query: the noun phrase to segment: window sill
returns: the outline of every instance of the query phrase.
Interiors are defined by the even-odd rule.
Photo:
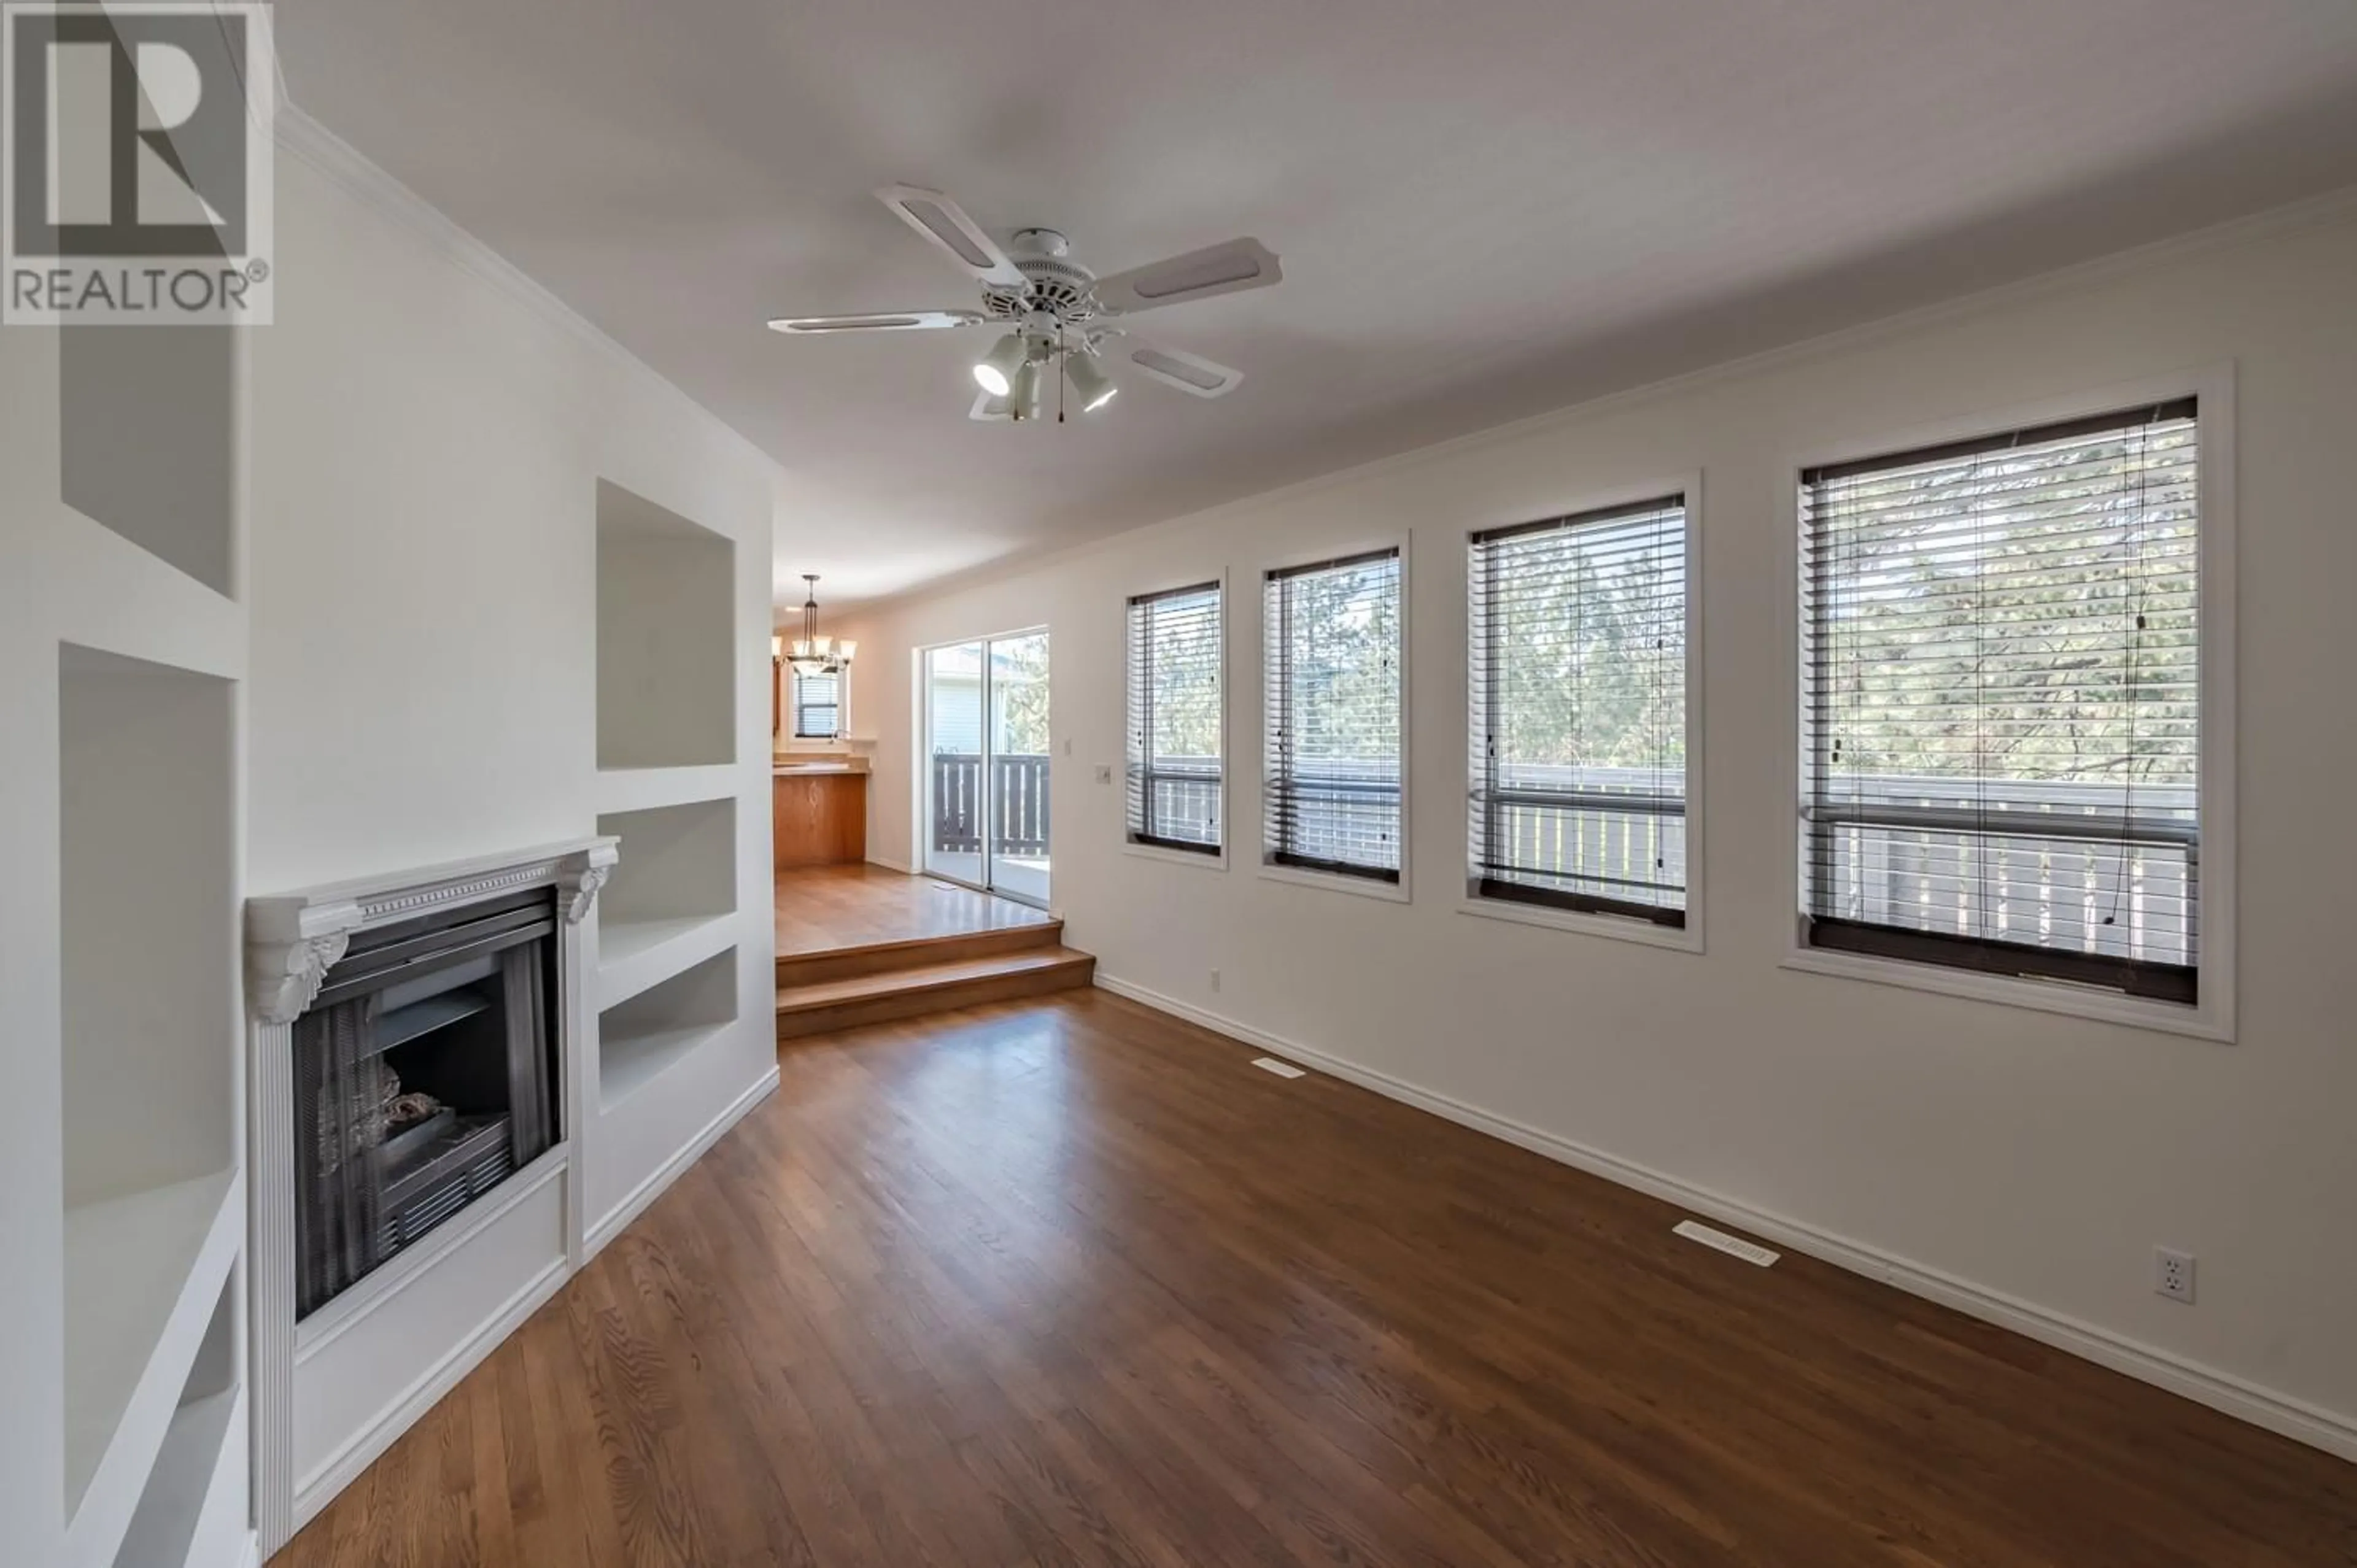
[[[1229,853],[1223,845],[1217,854],[1197,853],[1172,849],[1154,844],[1141,844],[1125,839],[1122,847],[1125,853],[1142,858],[1222,872],[1229,869]]]
[[[1259,867],[1259,875],[1265,879],[1402,904],[1409,903],[1411,899],[1405,871],[1397,884],[1372,879],[1264,863]]]
[[[1457,906],[1462,914],[1698,954],[1705,950],[1703,936],[1689,909],[1689,925],[1682,928],[1663,927],[1634,917],[1621,917],[1468,897]]]
[[[2055,982],[1953,970],[1867,955],[1796,947],[1781,964],[1786,970],[1949,995],[2232,1044],[2234,1039],[2231,1014],[2212,1005],[2189,1007]],[[2204,973],[2205,989],[2212,979]]]

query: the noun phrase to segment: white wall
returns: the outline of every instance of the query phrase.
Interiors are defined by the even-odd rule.
[[[738,436],[657,381],[533,310],[296,156],[280,157],[279,324],[255,334],[250,890],[255,894],[542,843],[594,831],[596,771],[596,489],[602,477],[737,541],[742,645],[737,756],[767,753],[766,650],[775,467]]]
[[[2318,1408],[2319,1430],[2357,1454],[2357,1253],[2341,1244],[2357,1186],[2357,1031],[2348,1004],[2346,889],[2357,884],[2357,843],[2338,829],[2357,768],[2349,587],[2357,581],[2357,523],[2346,483],[2357,347],[2357,204],[2347,202],[1439,447],[1144,531],[1024,570],[859,617],[858,728],[879,736],[869,844],[879,861],[911,863],[911,647],[1046,622],[1054,636],[1054,902],[1109,976],[1749,1207],[2027,1304],[2061,1338],[2055,1316]],[[1795,909],[1792,516],[1795,460],[1815,450],[2232,360],[2240,378],[2241,1030],[2233,1046],[1781,969]],[[1708,950],[1702,956],[1462,917],[1464,529],[1544,517],[1581,497],[1700,470],[1704,471]],[[1266,880],[1257,874],[1258,574],[1267,564],[1411,532],[1411,906]],[[1093,767],[1121,764],[1124,596],[1204,577],[1229,571],[1230,822],[1244,826],[1231,871],[1125,854],[1119,789],[1093,782]],[[2160,1242],[2200,1255],[2201,1303],[2188,1309],[2151,1293],[2151,1249]],[[1122,417],[1186,418],[1144,392]],[[1087,431],[1006,434],[1006,439],[1088,440]]]

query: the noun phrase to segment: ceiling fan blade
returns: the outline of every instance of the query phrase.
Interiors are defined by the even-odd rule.
[[[1241,371],[1194,354],[1128,338],[1120,348],[1122,360],[1145,374],[1187,393],[1204,398],[1217,398],[1233,390],[1243,378]]]
[[[923,310],[908,312],[772,319],[766,324],[772,330],[790,335],[831,333],[921,330],[960,328],[980,324],[988,319],[983,313],[968,310]]]
[[[985,392],[979,393],[969,413],[969,419],[979,422],[1008,422],[1012,420],[1012,402],[1008,397],[997,396]]]
[[[1282,281],[1280,259],[1254,238],[1240,238],[1099,279],[1094,289],[1100,307],[1109,312],[1126,314],[1228,293],[1269,286]]]
[[[893,185],[878,188],[875,194],[916,231],[980,282],[1020,288],[1027,279],[994,240],[951,199],[941,192],[911,186]]]

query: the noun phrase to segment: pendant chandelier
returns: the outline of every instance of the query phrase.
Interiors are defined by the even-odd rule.
[[[819,634],[815,586],[819,575],[803,573],[808,596],[802,610],[802,635],[785,646],[784,656],[799,674],[812,676],[840,674],[855,654],[856,643],[846,640],[839,643]]]

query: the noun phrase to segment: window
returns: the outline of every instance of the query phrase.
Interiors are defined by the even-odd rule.
[[[1126,634],[1126,822],[1130,843],[1217,855],[1222,848],[1222,588],[1215,582],[1129,599]]]
[[[805,673],[789,667],[792,682],[792,734],[796,739],[837,738],[843,732],[845,675],[838,673]]]
[[[1802,476],[1805,626],[1803,906],[1808,946],[2094,986],[2192,1005],[2200,952],[2198,424],[2195,401],[2184,401],[1808,471]]]
[[[1470,800],[1469,890],[1470,897],[1641,919],[1677,928],[1686,921],[1686,788],[1687,510],[1683,494],[1474,535],[1469,544]]]
[[[1402,868],[1401,663],[1401,561],[1394,549],[1269,574],[1265,590],[1265,858],[1271,864],[1398,883]]]

